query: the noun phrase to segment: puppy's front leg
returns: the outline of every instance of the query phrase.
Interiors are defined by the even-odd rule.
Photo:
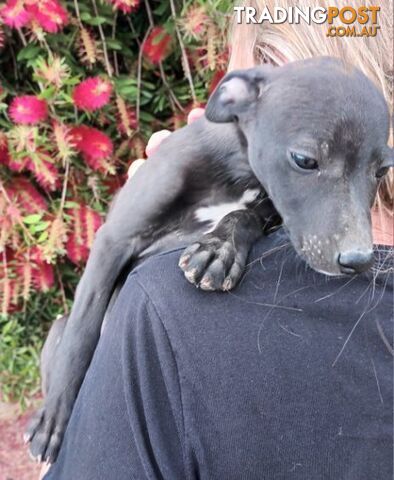
[[[200,240],[193,244],[184,251],[180,259],[179,265],[183,271],[187,280],[204,290],[211,291],[232,289],[239,281],[244,271],[249,251],[254,242],[263,235],[264,229],[268,221],[272,221],[277,215],[273,207],[261,204],[256,207],[231,212],[224,217],[213,231],[203,235]]]

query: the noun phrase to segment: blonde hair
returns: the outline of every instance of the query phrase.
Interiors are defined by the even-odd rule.
[[[271,24],[266,22],[259,24],[234,23],[231,32],[231,53],[229,65],[229,70],[252,67],[257,64],[270,63],[277,65],[314,56],[325,55],[339,57],[347,63],[353,64],[361,70],[380,88],[388,102],[391,116],[393,112],[393,0],[384,0],[381,4],[378,20],[379,29],[376,37],[327,37],[327,24],[308,24],[302,21],[298,24],[283,23],[279,24]],[[392,168],[380,185],[375,205],[382,211],[394,213],[394,173]],[[257,18],[265,6],[273,13],[274,7],[290,8],[295,3],[289,0],[248,0],[243,5],[256,8]],[[334,3],[326,0],[297,1],[297,7],[327,7]],[[356,0],[351,2],[352,7],[376,5],[372,0]],[[345,0],[338,0],[335,4],[338,8],[349,6],[349,2]],[[393,143],[393,134],[391,129],[390,139],[391,147]]]

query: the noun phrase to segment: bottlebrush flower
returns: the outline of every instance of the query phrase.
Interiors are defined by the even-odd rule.
[[[72,138],[77,150],[80,151],[86,162],[93,170],[101,171],[105,173],[109,170],[109,164],[105,161],[112,155],[113,149],[113,145],[109,137],[102,132],[94,128],[81,125],[83,126],[74,127],[71,131]]]
[[[57,189],[60,185],[59,173],[55,165],[52,163],[50,154],[41,150],[32,155],[31,158],[24,159],[26,160],[25,167],[31,172],[32,172],[35,178],[42,188],[45,190],[53,191]]]
[[[50,223],[47,229],[48,237],[45,242],[42,246],[42,251],[44,258],[47,262],[51,263],[55,261],[57,255],[65,253],[65,243],[67,240],[67,230],[66,225],[61,215],[57,215]]]
[[[2,132],[0,132],[0,164],[2,164],[8,166],[10,158],[9,154],[8,145],[8,141],[6,135]]]
[[[124,13],[126,14],[130,13],[138,8],[139,4],[139,0],[109,0],[109,2],[113,5],[115,9],[119,9],[120,10]]]
[[[17,263],[15,268],[16,274],[16,278],[20,280],[17,285],[19,292],[20,296],[26,301],[29,297],[32,285],[32,265],[29,253],[24,256],[22,252],[18,252],[17,257]]]
[[[69,78],[71,73],[70,68],[67,64],[64,58],[61,58],[57,56],[52,56],[49,61],[43,58],[39,58],[36,62],[34,68],[34,72],[35,78],[46,85],[44,86],[52,85],[57,88],[61,88],[65,81]]]
[[[54,284],[54,270],[52,265],[46,262],[44,255],[41,249],[37,246],[33,246],[30,250],[30,259],[32,263],[32,284],[40,291],[45,292],[49,290]]]
[[[0,49],[2,49],[4,47],[6,39],[5,36],[4,30],[1,24],[0,27]],[[0,16],[1,18],[1,13]]]
[[[96,40],[92,32],[85,28],[81,27],[78,38],[76,46],[77,46],[77,54],[81,63],[89,69],[101,58],[102,52],[99,48]]]
[[[15,310],[14,305],[14,300],[18,295],[15,291],[19,289],[19,278],[15,278],[13,265],[15,261],[15,253],[11,248],[5,247],[0,253],[0,260],[2,267],[0,270],[0,310],[2,315],[6,315]],[[3,238],[4,228],[9,225],[4,223],[4,217],[0,217],[0,223],[2,227],[1,231],[1,235]]]
[[[24,177],[13,177],[12,184],[7,186],[6,190],[9,197],[13,204],[17,205],[23,215],[27,215],[39,212],[47,209],[47,203],[43,196],[39,193],[28,179]]]
[[[68,21],[68,17],[67,12],[61,4],[56,0],[8,0],[0,12],[2,18],[5,24],[15,28],[19,28],[31,23],[36,24],[41,27],[44,31],[51,33],[57,33]]]
[[[47,105],[45,101],[39,99],[35,96],[31,95],[27,95],[14,98],[9,108],[9,114],[14,123],[25,124],[35,124],[46,119],[48,115]]]
[[[143,139],[138,133],[131,138],[129,145],[129,148],[131,156],[138,159],[139,158],[144,158],[147,146],[146,142]]]
[[[26,168],[27,163],[28,159],[19,157],[9,156],[8,167],[11,170],[16,172],[20,172]]]
[[[158,26],[153,28],[151,33],[150,33],[143,46],[143,52],[146,57],[153,63],[158,63],[166,57],[169,52],[169,48],[171,40],[171,36],[167,34],[163,27]]]
[[[9,150],[11,155],[16,157],[24,154],[29,155],[27,154],[33,153],[37,150],[39,142],[39,135],[38,126],[17,125],[7,131],[8,144]]]
[[[78,264],[87,260],[89,253],[89,251],[93,243],[95,233],[102,223],[102,218],[98,213],[85,204],[81,204],[76,207],[67,212],[72,218],[72,222],[66,246],[67,256],[73,263]]]
[[[25,7],[25,2],[22,0],[8,0],[4,6],[0,10],[0,14],[5,24],[11,27],[20,28],[24,26],[31,20],[31,16]]]
[[[202,6],[191,6],[188,10],[186,14],[180,22],[181,26],[185,33],[188,38],[192,38],[197,39],[202,37],[206,33],[207,27],[211,20],[207,14],[205,8]]]
[[[57,149],[57,153],[56,157],[63,162],[63,165],[73,156],[75,155],[75,145],[74,145],[71,133],[71,128],[63,123],[58,122],[54,121],[52,124],[53,132],[53,139],[56,145]]]
[[[125,135],[130,136],[133,130],[137,129],[137,123],[136,114],[135,110],[127,106],[124,100],[118,95],[117,95],[116,99],[116,103],[118,111],[117,118],[117,125],[118,129],[121,133]]]
[[[77,86],[74,88],[73,97],[74,104],[80,109],[90,111],[96,110],[102,107],[108,103],[112,92],[112,86],[109,82],[104,80],[99,77],[90,77],[83,81]]]
[[[63,7],[57,0],[43,0],[39,1],[35,0],[28,0],[27,10],[31,15],[32,19],[45,31],[51,33],[56,33],[66,25],[68,21],[67,11]]]

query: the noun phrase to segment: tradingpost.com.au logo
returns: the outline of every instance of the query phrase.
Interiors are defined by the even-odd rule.
[[[234,9],[237,23],[257,23],[261,24],[265,22],[276,24],[287,23],[298,24],[303,21],[310,25],[311,23],[322,24],[327,23],[328,27],[326,35],[330,37],[375,37],[380,27],[378,24],[378,17],[380,10],[380,6],[360,6],[356,8],[349,6],[339,8],[335,6],[323,7],[288,7],[290,8],[276,7],[270,10],[267,6],[259,13],[254,7],[248,6],[236,6]],[[334,21],[337,23],[333,26]]]

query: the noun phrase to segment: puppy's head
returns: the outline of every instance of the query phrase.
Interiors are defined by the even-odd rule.
[[[370,268],[373,259],[370,209],[373,203],[380,180],[394,163],[393,150],[387,146],[389,130],[389,113],[384,97],[366,76],[353,67],[347,67],[337,59],[322,57],[289,64],[280,68],[262,67],[232,72],[225,77],[210,98],[206,111],[207,119],[214,122],[236,122],[247,141],[250,166],[273,201],[288,231],[295,249],[313,268],[326,274],[357,273]]]

